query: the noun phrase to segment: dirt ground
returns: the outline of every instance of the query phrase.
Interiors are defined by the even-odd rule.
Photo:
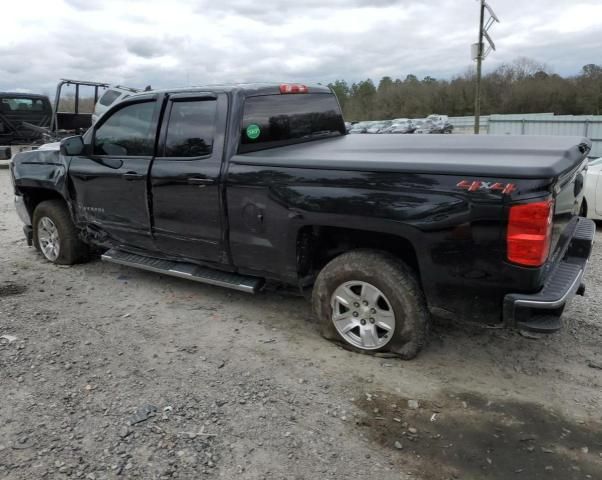
[[[566,327],[557,334],[533,340],[509,331],[436,324],[430,346],[413,362],[354,354],[320,338],[306,300],[271,292],[254,296],[95,261],[66,269],[50,265],[26,244],[14,208],[8,171],[0,170],[0,406],[0,479],[222,478],[229,479],[496,479],[602,479],[602,229],[598,230],[598,240],[587,277],[587,297],[574,299],[566,314]]]

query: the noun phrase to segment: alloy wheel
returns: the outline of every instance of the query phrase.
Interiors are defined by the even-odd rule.
[[[37,236],[40,248],[44,256],[49,260],[53,262],[57,259],[60,253],[60,239],[58,230],[54,222],[48,217],[42,217],[38,223]]]
[[[339,334],[350,344],[360,349],[367,350],[373,350],[381,348],[387,344],[391,339],[395,329],[395,314],[390,302],[381,290],[369,283],[362,281],[348,281],[336,288],[331,298],[332,316],[332,321]]]

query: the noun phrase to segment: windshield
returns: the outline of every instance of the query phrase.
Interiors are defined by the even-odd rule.
[[[241,153],[282,146],[312,139],[346,134],[346,130],[340,108],[335,96],[329,93],[314,93],[312,94],[266,95],[247,98],[245,103],[239,151]]]

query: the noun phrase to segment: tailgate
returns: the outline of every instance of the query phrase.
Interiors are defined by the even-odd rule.
[[[576,225],[576,220],[580,210],[584,194],[584,188],[587,165],[587,159],[585,159],[577,167],[567,172],[559,177],[554,188],[554,199],[555,201],[553,223],[551,250],[552,254],[550,260],[553,262],[556,258],[564,249],[566,242],[571,235]]]

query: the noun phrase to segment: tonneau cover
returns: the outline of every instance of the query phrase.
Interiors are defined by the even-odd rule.
[[[577,166],[591,150],[591,141],[581,137],[547,136],[446,135],[353,135],[310,141],[299,144],[236,155],[231,159],[233,163],[245,164],[305,168],[422,173],[515,178],[548,178],[555,177]]]

